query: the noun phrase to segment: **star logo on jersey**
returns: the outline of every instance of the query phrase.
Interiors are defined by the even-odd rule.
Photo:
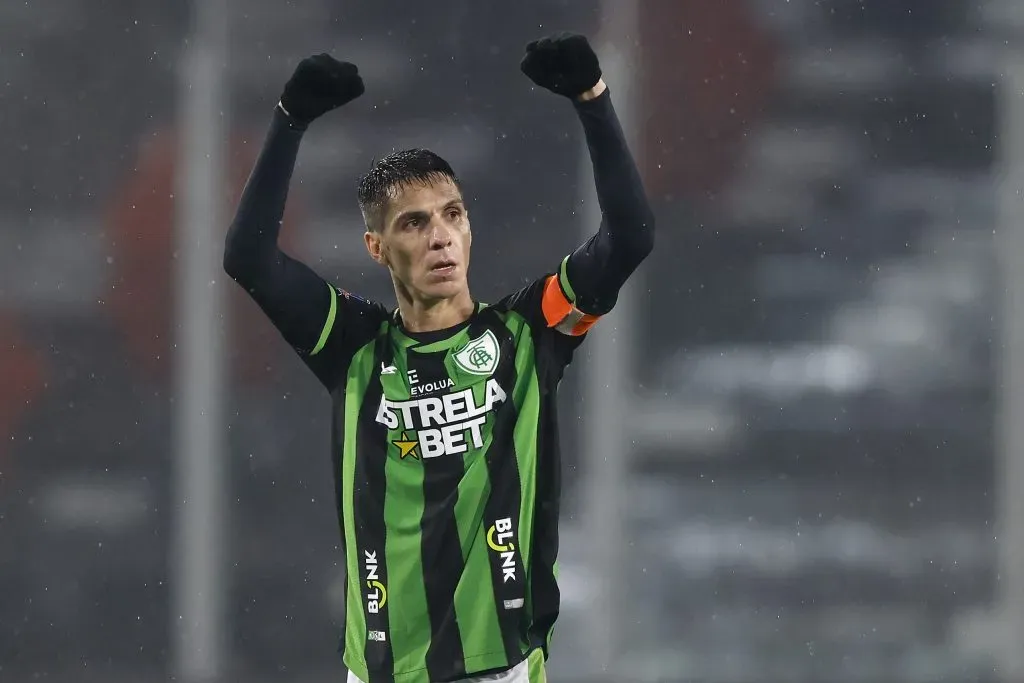
[[[486,376],[492,374],[497,366],[500,359],[500,346],[497,338],[492,330],[487,330],[479,337],[471,341],[459,351],[453,355],[453,359],[458,367],[470,374]]]
[[[402,431],[400,439],[392,440],[392,443],[399,448],[400,455],[400,459],[404,460],[408,455],[415,459],[419,460],[420,456],[417,450],[419,444],[418,440],[408,438],[407,432]]]

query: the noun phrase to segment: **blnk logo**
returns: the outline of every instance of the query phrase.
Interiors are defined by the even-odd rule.
[[[487,330],[483,335],[471,341],[462,349],[453,355],[453,360],[459,368],[470,374],[486,376],[492,374],[496,368],[500,359],[500,346],[497,338],[492,330]]]
[[[514,535],[511,518],[503,518],[496,521],[488,530],[486,538],[488,546],[500,556],[502,563],[503,583],[516,580],[515,552]]]
[[[387,600],[387,592],[386,588],[379,578],[378,571],[378,561],[375,552],[364,551],[364,561],[367,591],[366,596],[366,603],[367,611],[372,614],[378,614],[386,604]]]

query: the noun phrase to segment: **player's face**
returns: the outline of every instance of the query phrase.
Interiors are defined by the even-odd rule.
[[[402,187],[388,203],[380,232],[367,232],[367,246],[374,259],[389,267],[398,283],[414,297],[427,302],[453,298],[468,289],[467,273],[470,259],[471,233],[469,219],[460,191],[450,180],[437,182],[411,184]]]

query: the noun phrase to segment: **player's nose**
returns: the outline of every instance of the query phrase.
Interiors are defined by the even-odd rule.
[[[430,247],[433,249],[442,249],[451,245],[452,241],[452,237],[451,230],[440,221],[436,221],[431,225],[430,236]]]

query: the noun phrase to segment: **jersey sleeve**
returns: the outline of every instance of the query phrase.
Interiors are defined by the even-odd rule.
[[[351,354],[374,335],[379,325],[388,315],[384,308],[336,289],[305,264],[284,252],[278,243],[290,183],[305,126],[291,119],[280,108],[276,109],[262,149],[244,189],[234,218],[225,239],[224,269],[255,301],[286,340],[330,391],[336,386]]]
[[[310,348],[293,347],[303,361],[314,373],[329,392],[342,384],[345,371],[353,355],[363,346],[375,338],[381,326],[390,316],[384,305],[364,299],[345,290],[325,283],[325,290],[328,301],[327,312],[315,344]]]
[[[594,99],[574,104],[583,128],[592,163],[598,200],[603,218],[597,232],[561,261],[557,270],[541,278],[503,301],[504,305],[524,316],[564,366],[592,327],[613,308],[623,285],[654,248],[654,218],[637,167],[631,154],[611,100],[610,91],[606,91]]]
[[[539,349],[547,354],[558,374],[571,362],[574,351],[580,346],[592,326],[600,319],[599,315],[585,313],[576,307],[575,294],[565,277],[556,271],[539,278],[527,286],[502,300],[497,307],[521,315],[530,326]]]

